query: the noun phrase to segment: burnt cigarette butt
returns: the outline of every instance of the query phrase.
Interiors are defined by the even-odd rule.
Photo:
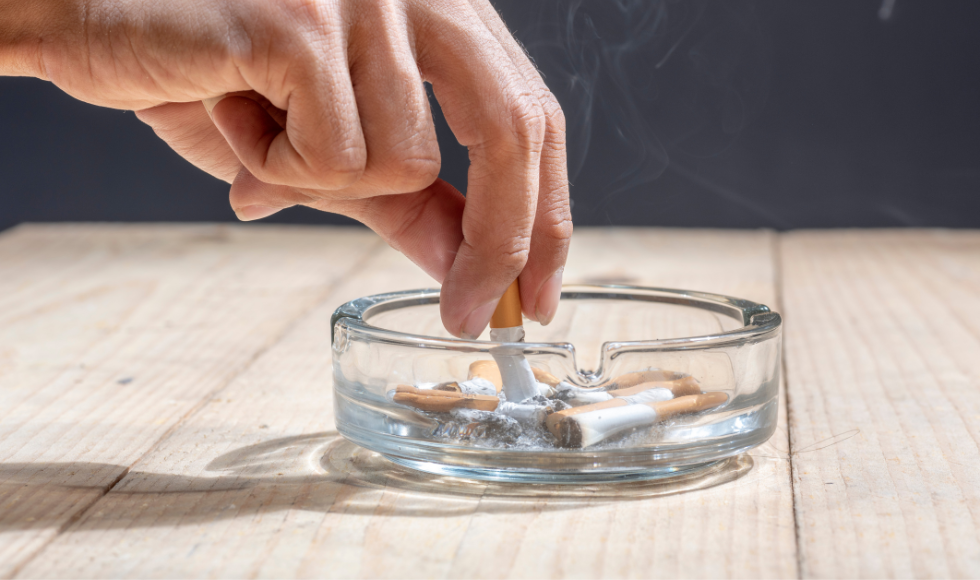
[[[490,381],[495,387],[498,393],[502,390],[503,384],[501,373],[495,361],[491,360],[482,360],[473,362],[469,366],[467,380],[472,380],[475,378],[481,378]]]
[[[558,435],[556,430],[559,424],[569,417],[579,414],[622,406],[626,406],[630,404],[627,400],[618,398],[613,398],[609,400],[575,407],[554,413],[548,416],[546,423],[547,428],[557,437]]]
[[[551,429],[553,423],[558,422],[570,416],[611,408],[636,404],[649,404],[661,402],[672,399],[673,395],[668,389],[661,387],[653,387],[640,390],[636,388],[627,390],[632,392],[623,394],[608,400],[579,406],[554,413],[553,418],[549,418],[548,428]]]
[[[650,370],[624,374],[616,378],[606,386],[606,390],[611,392],[636,387],[650,383],[650,387],[645,385],[644,389],[658,387],[669,388],[676,397],[699,394],[703,391],[696,379],[689,375],[672,371],[656,370]]]
[[[631,404],[608,405],[611,401],[563,411],[555,413],[548,417],[546,423],[549,430],[563,447],[588,447],[616,435],[636,428],[649,426],[677,415],[700,412],[719,406],[728,400],[728,395],[720,392],[686,396],[659,402]],[[585,407],[592,407],[584,412]]]
[[[433,389],[419,389],[406,385],[398,385],[392,398],[393,402],[413,407],[420,410],[434,412],[447,412],[454,409],[464,408],[488,411],[495,411],[499,403],[499,398],[493,396],[469,394],[450,391],[440,391]]]

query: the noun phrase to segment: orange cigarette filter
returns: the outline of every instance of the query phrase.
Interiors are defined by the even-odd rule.
[[[507,328],[523,326],[519,282],[515,279],[504,293],[499,301],[495,311],[492,316],[489,324],[490,328]]]
[[[408,385],[398,385],[393,397],[394,402],[416,408],[420,410],[434,412],[445,412],[459,408],[466,408],[487,411],[494,411],[499,404],[499,399],[493,396],[468,394],[458,392],[429,389],[422,390]]]

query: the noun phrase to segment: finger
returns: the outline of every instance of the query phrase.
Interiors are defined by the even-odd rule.
[[[364,172],[367,154],[346,59],[348,15],[340,10],[348,3],[317,3],[317,9],[308,11],[311,19],[309,33],[317,36],[313,39],[296,39],[295,45],[284,39],[273,47],[277,53],[269,57],[270,66],[245,69],[241,72],[249,85],[269,99],[276,107],[287,111],[286,125],[283,129],[260,104],[250,99],[231,96],[220,101],[212,111],[213,120],[245,167],[259,180],[273,184],[330,190],[342,189],[358,181]],[[282,61],[290,66],[271,66]]]
[[[300,204],[321,210],[348,216],[363,223],[379,234],[388,244],[408,257],[437,281],[442,282],[452,266],[462,238],[461,221],[466,198],[444,180],[438,180],[423,190],[409,194],[377,196],[363,199],[340,200],[326,199],[285,186],[267,184],[258,180],[244,169],[235,181],[232,190],[233,203],[244,203],[254,205],[267,204],[284,207]]]
[[[199,168],[219,179],[231,183],[243,166],[225,139],[216,128],[200,102],[170,103],[136,111],[137,118],[152,127],[155,133],[180,155]]]
[[[269,216],[287,207],[315,199],[286,187],[263,189],[262,194],[254,195],[256,189],[248,187],[248,179],[243,180],[246,186],[242,186],[242,174],[251,177],[220,132],[216,128],[207,111],[207,104],[193,103],[172,103],[138,111],[137,116],[147,124],[182,157],[214,176],[231,183],[230,200],[232,208],[241,221],[250,221]],[[253,91],[232,93],[236,96],[251,99],[262,107],[280,126],[286,122],[284,112],[274,108],[266,99]]]
[[[344,197],[361,197],[380,194],[416,192],[428,187],[437,179],[440,167],[440,153],[426,93],[409,39],[405,13],[382,2],[364,2],[358,4],[358,14],[351,28],[350,71],[361,125],[367,148],[367,160],[363,178],[350,188],[343,190]]]
[[[330,205],[328,210],[342,213],[360,221],[379,234],[390,246],[404,254],[438,282],[443,284],[453,264],[463,238],[462,221],[466,200],[460,192],[447,182],[439,179],[421,191],[407,194],[379,196],[366,199],[336,202]]]
[[[469,148],[471,161],[465,210],[462,221],[463,240],[442,289],[441,312],[446,329],[457,336],[476,337],[485,328],[501,294],[523,269],[528,255],[537,199],[539,166],[544,132],[544,113],[534,96],[504,50],[467,3],[434,2],[417,8],[432,10],[412,20],[424,27],[416,32],[420,67],[425,77],[430,81],[457,140]]]
[[[560,105],[523,49],[509,31],[495,8],[486,0],[470,0],[488,28],[506,51],[536,97],[544,112],[546,120],[540,167],[538,197],[528,259],[519,279],[524,313],[530,318],[547,325],[554,318],[560,296],[563,270],[569,249],[572,227],[567,169],[565,118]]]
[[[317,196],[309,195],[296,188],[289,186],[268,184],[260,181],[246,168],[242,167],[232,184],[229,194],[229,201],[238,218],[243,221],[253,221],[267,217],[287,208],[297,205],[309,205],[318,200]]]

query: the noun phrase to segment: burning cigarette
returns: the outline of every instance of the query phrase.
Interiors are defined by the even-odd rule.
[[[695,378],[683,373],[654,369],[621,375],[606,386],[606,390],[612,393],[620,390],[643,386],[643,390],[655,387],[667,387],[673,392],[675,397],[679,397],[700,394],[702,390],[701,386]]]
[[[496,410],[500,402],[498,397],[486,395],[469,394],[460,392],[431,389],[420,389],[406,385],[398,385],[392,398],[393,402],[413,407],[422,411],[437,412],[446,412],[456,409],[473,409],[485,411],[492,411]]]
[[[634,428],[649,426],[680,414],[700,412],[720,406],[728,400],[728,395],[720,392],[712,392],[703,394],[684,396],[669,400],[654,402],[635,400],[642,395],[618,398],[592,405],[583,406],[554,413],[547,418],[546,423],[549,430],[564,447],[587,447]]]
[[[502,381],[503,392],[508,401],[518,403],[539,395],[537,384],[532,370],[521,349],[517,347],[499,346],[490,349],[490,353],[497,365]],[[519,283],[516,279],[503,294],[490,321],[490,337],[493,341],[509,343],[523,342],[525,335],[522,323]]]

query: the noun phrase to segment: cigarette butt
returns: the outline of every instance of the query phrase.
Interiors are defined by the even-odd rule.
[[[588,447],[618,434],[635,428],[649,426],[680,414],[701,412],[719,406],[728,400],[728,395],[719,391],[696,395],[690,395],[659,402],[631,404],[626,400],[618,399],[566,410],[554,413],[547,418],[546,426],[563,447]]]
[[[498,393],[502,390],[503,383],[499,368],[494,360],[481,360],[471,363],[469,367],[467,380],[471,380],[475,378],[481,378],[489,381],[495,386]]]
[[[454,382],[443,383],[436,386],[431,389],[440,391],[461,393],[462,389],[458,383],[454,381]]]
[[[624,399],[613,398],[609,400],[575,407],[554,413],[548,416],[546,423],[548,430],[558,438],[558,425],[568,418],[578,414],[629,405],[628,401]]]
[[[669,388],[676,397],[699,394],[703,391],[701,386],[695,378],[689,375],[672,371],[656,370],[648,370],[621,375],[606,386],[606,390],[611,392],[636,387],[647,384],[643,390],[656,387],[662,387]]]
[[[468,394],[458,392],[429,389],[422,390],[408,385],[398,385],[392,398],[393,402],[413,407],[420,410],[434,412],[446,412],[454,409],[463,408],[487,411],[495,411],[499,403],[499,398],[493,396]]]
[[[532,371],[536,380],[540,383],[546,384],[553,388],[558,386],[557,385],[561,382],[558,378],[551,374],[543,370],[536,368],[532,367]]]

